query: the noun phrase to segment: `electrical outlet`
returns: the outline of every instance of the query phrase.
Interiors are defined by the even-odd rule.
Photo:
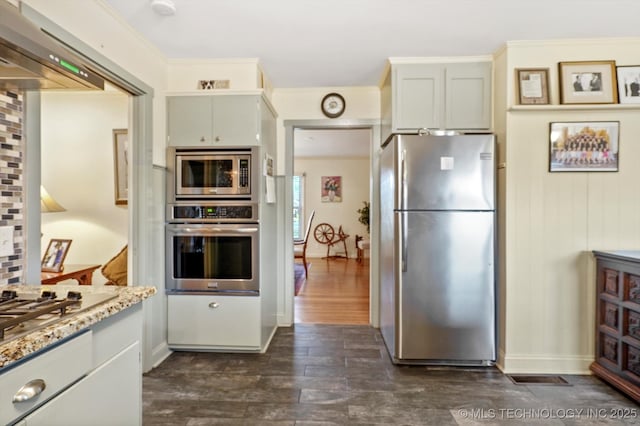
[[[10,256],[14,254],[14,237],[13,239],[14,231],[14,226],[4,226],[0,228],[0,257],[6,257]]]

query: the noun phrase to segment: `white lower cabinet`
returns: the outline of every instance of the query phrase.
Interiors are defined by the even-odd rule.
[[[44,351],[0,374],[0,424],[37,425],[55,426],[118,425],[136,426],[142,424],[142,371],[141,364],[142,304],[137,304],[92,326],[83,333],[60,343],[52,349]],[[18,403],[12,402],[13,397],[24,384],[35,385],[43,390],[40,394]],[[44,382],[45,386],[38,385],[38,381]]]
[[[30,426],[51,426],[90,425],[94,426],[131,425],[141,424],[141,374],[139,366],[140,358],[140,342],[136,342],[102,365],[80,381],[59,395],[52,401],[25,418],[25,425]]]
[[[261,324],[260,317],[261,309],[259,296],[218,296],[196,295],[168,295],[168,343],[170,348],[178,349],[209,350],[259,350],[261,343]]]
[[[90,331],[79,335],[12,368],[0,375],[0,425],[10,424],[45,403],[89,372],[92,366],[92,342],[93,336]],[[22,401],[14,401],[14,397],[20,394]]]

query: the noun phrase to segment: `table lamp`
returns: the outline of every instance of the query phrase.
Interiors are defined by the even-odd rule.
[[[54,200],[48,193],[45,188],[41,185],[40,189],[41,199],[41,213],[58,212],[62,212],[67,210]]]

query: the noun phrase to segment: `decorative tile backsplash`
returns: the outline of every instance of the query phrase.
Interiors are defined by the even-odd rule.
[[[6,91],[0,90],[0,226],[14,226],[14,241],[13,256],[0,256],[0,285],[21,283],[23,277],[24,263],[24,240],[23,236],[24,220],[24,150],[23,137],[23,94],[18,91]]]

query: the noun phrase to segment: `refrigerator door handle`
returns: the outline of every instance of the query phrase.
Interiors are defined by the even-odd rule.
[[[407,235],[406,212],[404,212],[405,207],[407,204],[407,184],[406,155],[406,150],[403,149],[400,154],[400,194],[401,198],[400,203],[400,208],[402,211],[400,214],[400,236],[401,240],[400,242],[401,260],[402,272],[407,272]]]
[[[400,247],[401,253],[402,273],[407,272],[407,255],[408,249],[407,244],[408,242],[406,212],[402,212],[400,215],[401,239]]]
[[[406,162],[405,158],[406,156],[406,150],[401,150],[400,173],[400,194],[401,198],[400,203],[400,210],[405,210],[407,203],[407,187],[406,183],[407,179]]]

